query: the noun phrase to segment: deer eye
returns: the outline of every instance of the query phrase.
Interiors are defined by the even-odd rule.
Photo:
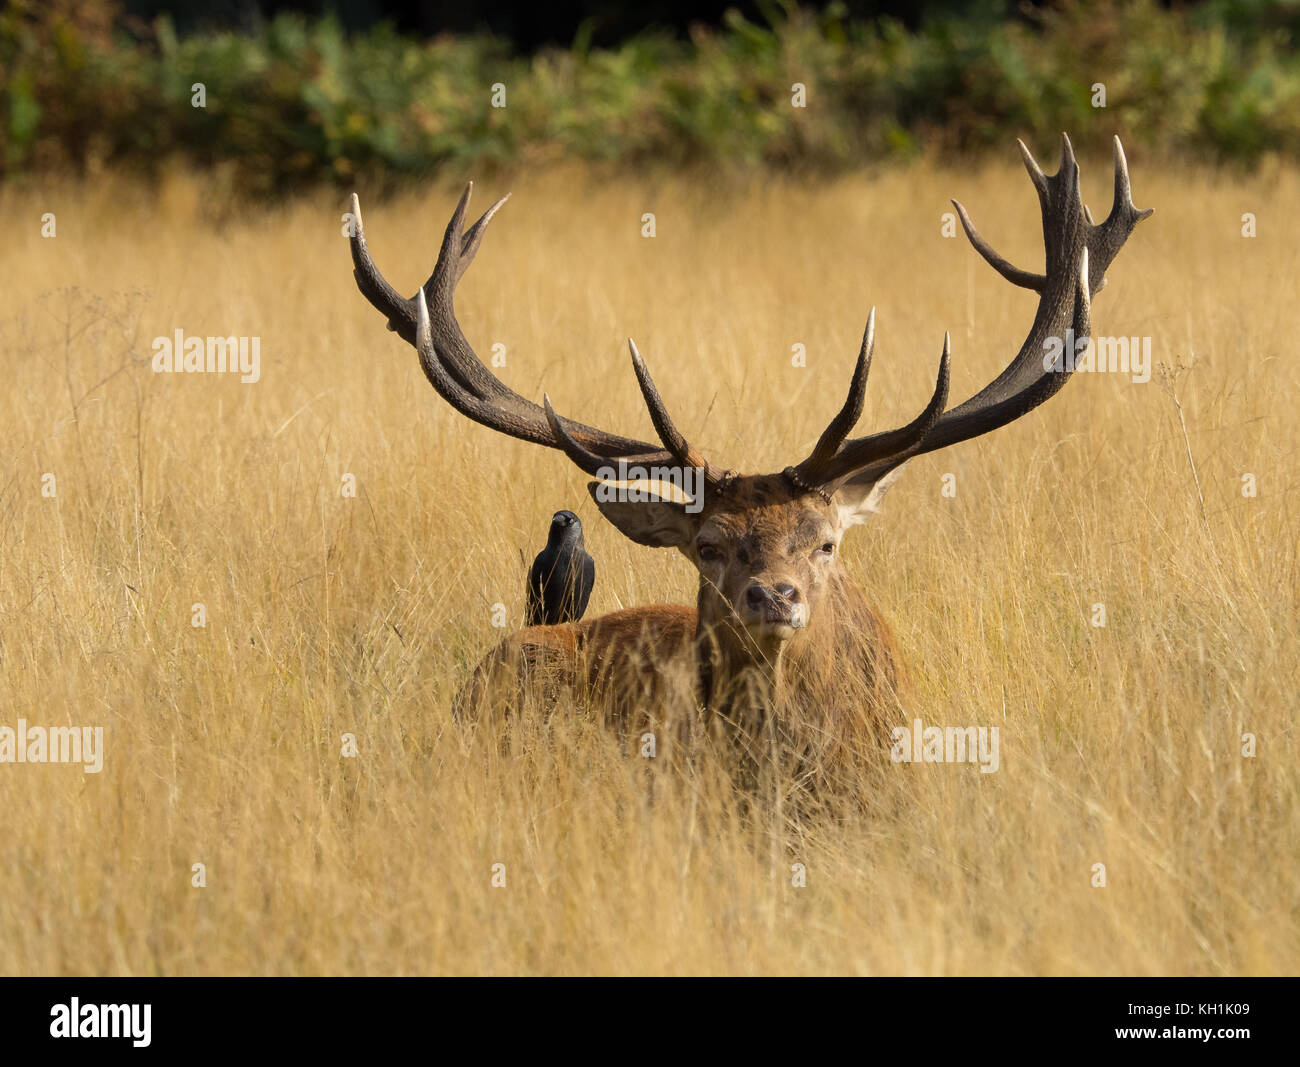
[[[712,562],[722,559],[722,552],[714,545],[709,543],[702,543],[698,545],[698,554],[701,561],[706,562]]]
[[[832,542],[826,542],[817,550],[817,554],[829,557],[833,555],[835,548],[835,544]]]

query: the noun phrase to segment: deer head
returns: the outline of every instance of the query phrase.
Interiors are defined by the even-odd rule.
[[[1046,176],[1023,143],[1018,143],[1041,207],[1046,267],[1041,275],[1018,269],[998,255],[978,233],[961,203],[953,202],[973,247],[1008,281],[1039,293],[1039,304],[1030,330],[1018,353],[998,376],[963,403],[947,411],[951,346],[945,335],[933,396],[919,416],[900,428],[849,438],[862,412],[874,344],[874,309],[870,314],[846,399],[807,457],[777,473],[746,476],[712,466],[676,428],[636,346],[629,343],[632,366],[660,443],[625,438],[557,415],[546,396],[541,407],[510,390],[480,362],[456,323],[453,294],[502,199],[466,230],[467,187],[447,228],[433,275],[411,300],[402,297],[384,280],[369,255],[355,195],[352,249],[357,286],[400,336],[416,347],[424,372],[439,395],[468,418],[515,438],[563,451],[579,468],[601,479],[588,484],[601,513],[629,538],[644,546],[677,548],[699,571],[699,627],[739,657],[770,662],[827,625],[825,604],[839,593],[845,581],[837,560],[844,533],[879,510],[881,498],[908,459],[990,432],[1028,413],[1063,387],[1075,363],[1044,361],[1068,337],[1089,338],[1091,297],[1104,286],[1106,270],[1138,221],[1151,213],[1134,208],[1124,149],[1114,140],[1115,201],[1108,217],[1097,225],[1081,199],[1077,164],[1068,138],[1064,138],[1058,173]],[[644,487],[623,499],[606,491],[611,472],[629,467],[697,473],[697,496],[688,502]]]

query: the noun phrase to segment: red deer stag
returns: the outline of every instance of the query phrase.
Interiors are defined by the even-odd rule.
[[[1126,159],[1118,139],[1114,143],[1114,204],[1107,218],[1097,225],[1081,199],[1078,167],[1067,136],[1058,173],[1047,177],[1022,142],[1019,147],[1040,203],[1046,257],[1043,274],[1017,269],[981,238],[961,204],[953,202],[966,233],[976,250],[1009,282],[1040,294],[1034,321],[1017,355],[996,378],[956,408],[948,409],[949,343],[945,335],[933,396],[920,415],[901,428],[849,438],[860,416],[873,349],[874,309],[868,322],[846,399],[806,459],[775,474],[742,475],[712,466],[677,430],[635,345],[630,344],[632,365],[660,445],[616,435],[557,415],[545,396],[541,407],[507,388],[476,356],[453,315],[453,295],[502,199],[466,230],[469,187],[451,217],[432,276],[412,300],[402,297],[379,273],[368,250],[356,196],[351,248],[358,288],[403,339],[416,347],[424,373],[438,394],[459,412],[493,430],[564,452],[580,469],[603,480],[587,485],[602,515],[638,545],[677,548],[700,573],[696,608],[665,605],[628,609],[578,623],[522,628],[486,657],[457,702],[459,707],[543,681],[596,699],[623,728],[640,725],[630,715],[666,714],[668,663],[685,664],[695,690],[683,713],[732,724],[731,735],[790,747],[800,760],[836,761],[879,745],[883,705],[894,684],[896,657],[888,629],[838,563],[844,532],[870,517],[906,460],[992,431],[1028,413],[1063,387],[1074,365],[1043,359],[1070,338],[1089,338],[1091,299],[1136,223],[1151,213],[1134,207]],[[702,492],[685,502],[661,490],[612,495],[607,480],[628,467],[697,472]]]

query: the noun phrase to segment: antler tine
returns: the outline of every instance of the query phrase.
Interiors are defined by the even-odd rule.
[[[354,278],[361,292],[372,305],[387,317],[389,329],[396,331],[413,344],[416,324],[413,307],[383,277],[371,257],[365,235],[358,195],[354,192],[350,198],[350,211],[353,221],[350,247],[354,264]]]
[[[1022,140],[1016,139],[1025,166],[1041,200],[1045,202],[1048,195],[1048,179],[1028,148]]]
[[[1126,155],[1119,137],[1115,135],[1113,142],[1114,170],[1114,201],[1108,221],[1118,213],[1130,215],[1137,221],[1152,214],[1152,209],[1140,210],[1136,208],[1132,198],[1131,183]]]
[[[977,230],[964,206],[954,198],[952,201],[965,232],[972,245],[988,263],[1012,284],[1041,293],[1046,279],[1046,275],[1017,268],[993,249]],[[1045,208],[1049,195],[1049,180],[1023,141],[1017,140],[1027,170]],[[1058,172],[1050,181],[1059,181],[1064,173],[1066,181],[1077,188],[1078,178],[1077,161],[1068,135],[1062,133],[1062,160]]]
[[[1113,142],[1114,170],[1114,197],[1111,211],[1101,224],[1092,224],[1087,240],[1092,257],[1090,285],[1093,293],[1099,292],[1105,285],[1105,271],[1137,223],[1151,215],[1152,209],[1138,210],[1133,201],[1127,160],[1120,138],[1116,136]]]
[[[1070,168],[1073,172],[1077,174],[1077,162],[1070,138],[1066,132],[1062,132],[1061,137],[1062,142],[1061,151],[1062,158],[1061,165],[1061,169]]]
[[[435,298],[441,293],[450,298],[457,282],[469,265],[462,254],[465,243],[465,219],[472,195],[473,181],[467,183],[446,226],[433,271],[422,288],[430,297]]]
[[[486,210],[464,235],[461,253],[461,266],[457,277],[457,281],[467,268],[476,253],[488,224],[497,212],[510,198],[511,194],[507,193]]]
[[[1044,275],[1017,268],[994,250],[978,232],[963,205],[954,198],[951,202],[956,209],[963,228],[971,243],[984,259],[1007,280],[1013,284],[1041,293],[1045,280]]]
[[[707,461],[687,440],[676,427],[665,405],[633,340],[629,337],[628,342],[634,372],[657,434],[667,450],[682,467],[698,468],[703,471],[706,482],[715,483],[720,478],[710,467]]]
[[[1061,160],[1057,173],[1050,179],[1055,183],[1064,185],[1062,196],[1067,205],[1076,206],[1081,214],[1085,211],[1082,199],[1079,168],[1072,144],[1067,134],[1063,132],[1061,136]]]
[[[610,469],[611,461],[608,457],[601,456],[585,448],[569,434],[556,414],[547,394],[543,393],[543,409],[554,439],[572,462],[585,472],[594,476]]]
[[[860,349],[846,399],[840,410],[826,427],[809,456],[795,467],[789,469],[798,484],[816,485],[822,480],[822,475],[852,429],[860,418],[864,407],[867,380],[874,352],[875,310],[874,305],[870,310]]]

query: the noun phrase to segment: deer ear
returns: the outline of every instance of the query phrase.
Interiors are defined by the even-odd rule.
[[[687,504],[668,500],[651,491],[634,488],[621,488],[606,482],[593,481],[587,484],[589,493],[603,516],[625,536],[637,543],[651,547],[680,547],[690,542],[697,530],[698,515],[687,512]]]
[[[880,512],[882,499],[902,473],[907,464],[901,464],[879,478],[858,480],[851,477],[836,488],[832,498],[839,510],[841,524],[843,528],[864,523],[873,515]]]

